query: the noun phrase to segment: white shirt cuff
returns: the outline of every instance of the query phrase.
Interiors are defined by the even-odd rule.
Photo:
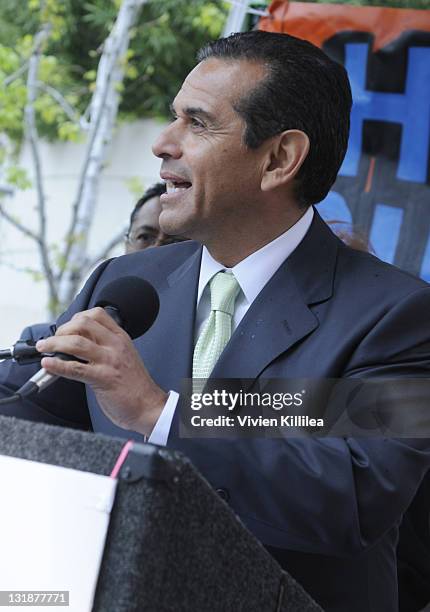
[[[169,434],[173,418],[179,398],[179,394],[173,390],[169,391],[169,396],[165,405],[148,439],[148,442],[164,446],[167,444]]]

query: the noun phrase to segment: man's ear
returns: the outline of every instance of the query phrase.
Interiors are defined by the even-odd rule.
[[[273,139],[272,144],[267,153],[267,162],[264,173],[262,177],[261,187],[262,191],[268,191],[291,182],[299,171],[309,152],[310,144],[308,136],[303,132],[299,130],[287,130],[278,135]]]

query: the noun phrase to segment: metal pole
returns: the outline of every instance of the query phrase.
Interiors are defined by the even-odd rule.
[[[238,0],[231,2],[230,11],[224,29],[223,34],[223,38],[235,32],[240,32],[243,24],[244,19],[248,11],[248,7],[251,0]]]

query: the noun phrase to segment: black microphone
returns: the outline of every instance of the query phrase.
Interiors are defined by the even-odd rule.
[[[43,356],[51,356],[53,355],[40,353],[35,347],[37,340],[50,336],[55,335],[56,327],[55,325],[43,325],[47,332],[35,339],[19,339],[12,347],[5,349],[0,349],[0,360],[11,359],[19,365],[26,365],[40,362]]]
[[[13,359],[17,364],[24,365],[34,363],[40,361],[42,355],[36,350],[34,341],[20,339],[11,347],[7,349],[0,349],[0,360]]]
[[[155,288],[148,282],[138,277],[132,276],[126,276],[115,280],[105,286],[101,291],[94,305],[103,307],[116,323],[126,331],[132,339],[136,338],[144,334],[153,324],[158,314],[159,308],[159,299]],[[20,397],[24,397],[36,392],[40,392],[56,380],[58,376],[46,372],[42,367],[38,372],[23,385],[16,393]],[[53,356],[59,357],[64,360],[83,361],[71,355],[57,353]]]

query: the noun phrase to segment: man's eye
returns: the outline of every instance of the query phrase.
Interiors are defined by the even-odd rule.
[[[146,233],[140,233],[136,238],[136,240],[142,242],[146,243],[151,242],[155,242],[156,236]]]
[[[190,120],[191,125],[194,127],[199,128],[203,128],[205,127],[201,120],[194,117],[191,117]]]

